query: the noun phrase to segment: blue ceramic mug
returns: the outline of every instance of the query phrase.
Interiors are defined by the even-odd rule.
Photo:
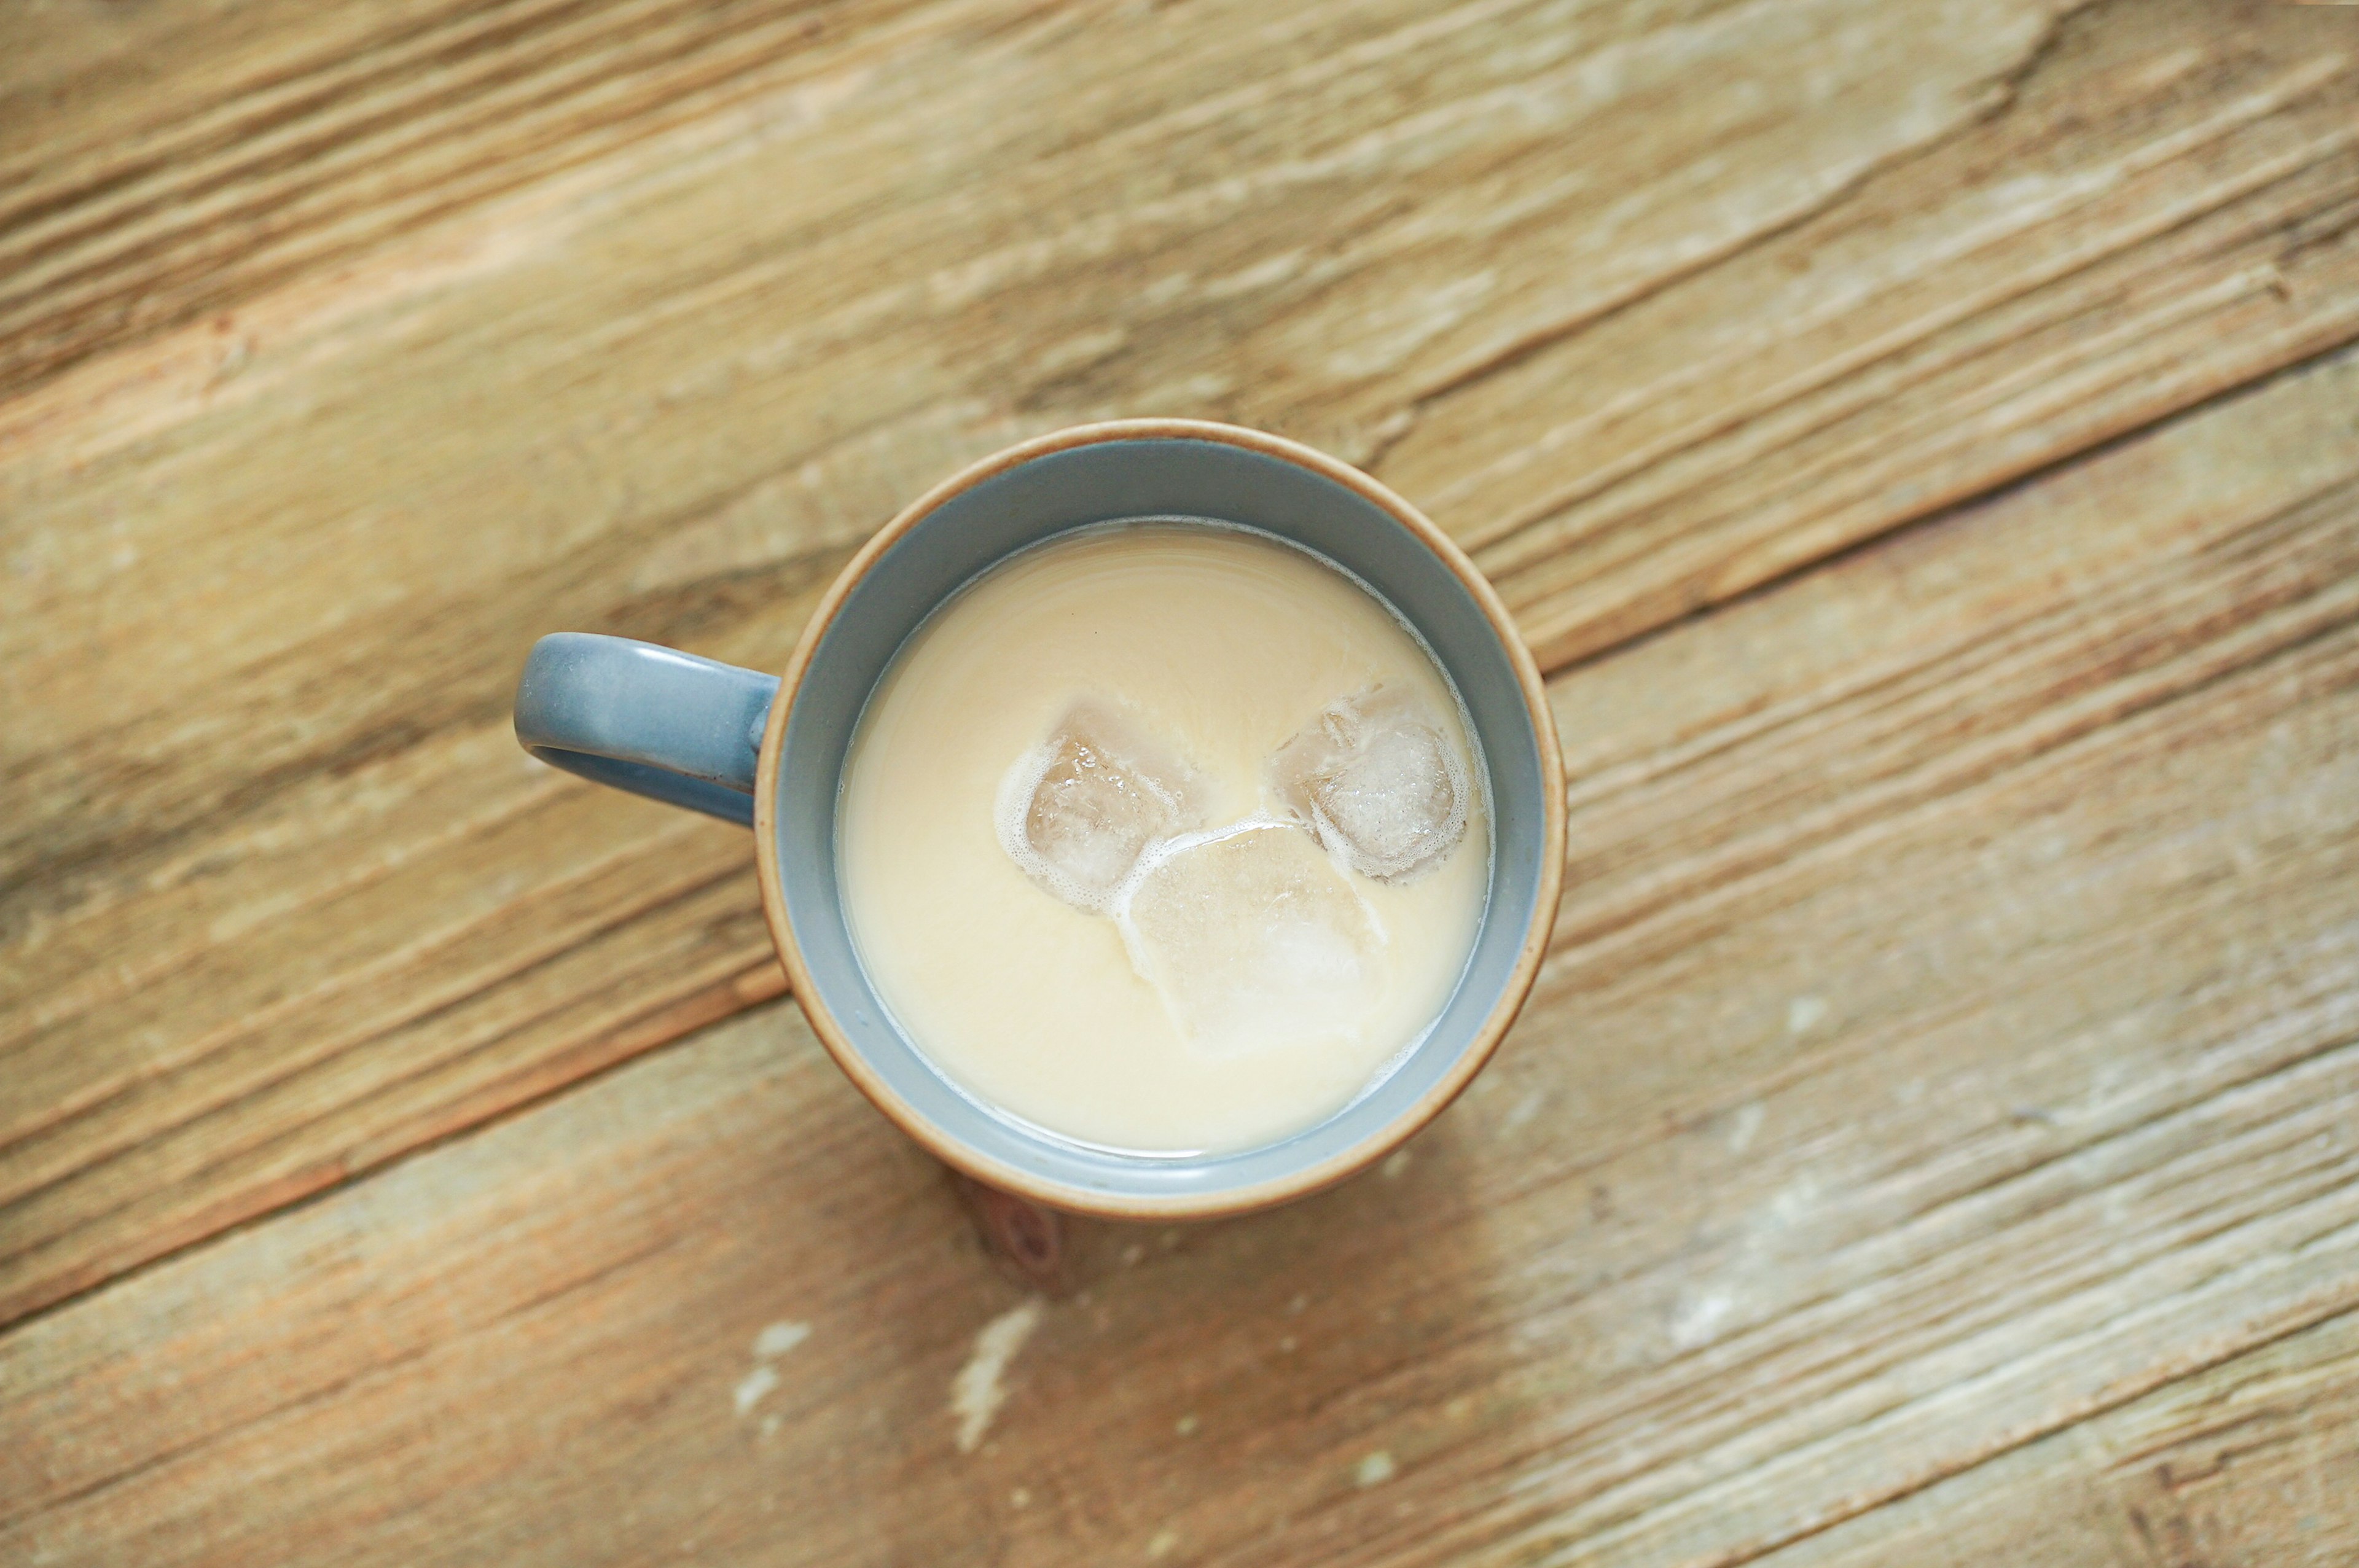
[[[1489,1058],[1533,983],[1558,907],[1565,806],[1559,752],[1538,672],[1495,594],[1462,552],[1420,513],[1356,470],[1297,444],[1230,426],[1180,420],[1127,420],[1082,427],[1029,441],[967,468],[897,516],[850,563],[814,613],[781,679],[625,639],[559,633],[532,649],[515,702],[517,738],[538,759],[597,781],[753,827],[765,912],[797,999],[836,1063],[882,1111],[943,1161],[984,1183],[1061,1209],[1116,1217],[1174,1218],[1231,1214],[1298,1197],[1378,1161],[1444,1108]],[[1381,1083],[1322,1123],[1266,1146],[1210,1156],[1132,1156],[1071,1144],[997,1114],[946,1078],[897,1027],[870,985],[853,945],[838,884],[836,807],[849,746],[867,699],[913,632],[960,589],[1015,553],[1071,530],[1118,519],[1180,516],[1240,523],[1286,538],[1349,570],[1419,633],[1463,700],[1485,768],[1493,855],[1487,904],[1470,960],[1435,1025]]]

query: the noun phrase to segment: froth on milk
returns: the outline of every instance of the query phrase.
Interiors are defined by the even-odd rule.
[[[877,993],[918,1049],[976,1098],[1029,1124],[1087,1144],[1147,1152],[1223,1152],[1269,1142],[1322,1120],[1357,1097],[1427,1031],[1453,990],[1474,941],[1487,893],[1490,835],[1478,764],[1456,697],[1419,643],[1364,588],[1318,558],[1255,533],[1207,524],[1165,520],[1105,525],[1057,538],[999,565],[938,611],[912,638],[871,698],[851,747],[839,809],[839,876],[855,944]]]

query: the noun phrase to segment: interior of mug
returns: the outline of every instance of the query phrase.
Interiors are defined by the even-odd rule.
[[[1020,1173],[1035,1194],[1080,1206],[1175,1213],[1213,1211],[1353,1154],[1419,1107],[1474,1045],[1515,973],[1544,882],[1547,773],[1516,670],[1479,602],[1448,565],[1386,509],[1345,484],[1284,457],[1211,438],[1149,438],[1103,440],[1033,456],[951,496],[875,559],[832,619],[793,697],[777,773],[776,853],[785,911],[810,983],[803,1005],[824,1011],[843,1041],[864,1059],[897,1119],[970,1153],[980,1174]],[[1256,527],[1309,548],[1361,579],[1417,630],[1460,693],[1485,764],[1492,819],[1490,892],[1476,940],[1457,988],[1433,1026],[1380,1084],[1328,1119],[1272,1145],[1202,1156],[1137,1155],[1090,1149],[993,1113],[952,1083],[906,1039],[875,992],[858,958],[839,893],[834,813],[846,756],[864,704],[910,633],[961,587],[1017,551],[1077,527],[1122,518],[1195,516]]]

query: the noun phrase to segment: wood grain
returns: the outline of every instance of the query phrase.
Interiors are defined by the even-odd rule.
[[[1997,1560],[2035,1563],[2267,1563],[2276,1568],[2330,1568],[2345,1561],[2359,1532],[2359,1317],[2344,1314],[2207,1369],[1767,1560],[1782,1568],[1905,1562],[1924,1568],[1971,1568]]]
[[[2342,354],[1557,676],[1551,689],[1574,767],[1572,877],[1556,950],[1525,1020],[1478,1087],[1385,1172],[1276,1214],[1176,1231],[1073,1227],[1066,1299],[1027,1299],[984,1263],[949,1183],[844,1085],[787,1003],[761,1009],[17,1326],[1,1341],[0,1552],[36,1561],[987,1563],[1745,1563],[1778,1554],[1872,1562],[1933,1534],[2000,1561],[2105,1562],[2088,1542],[2210,1542],[2227,1560],[2347,1562],[2359,1547],[2348,1486],[2351,1315],[2359,1306],[2359,353]],[[2071,1520],[2038,1513],[2071,1485],[2060,1452],[2083,1466]]]
[[[2282,7],[1984,1],[1414,5],[582,5],[92,9],[0,69],[0,665],[10,672],[0,763],[16,806],[0,840],[0,1321],[571,1082],[774,985],[741,838],[537,772],[506,736],[508,685],[532,635],[559,627],[624,632],[775,667],[827,576],[892,508],[956,463],[1020,435],[1107,413],[1202,414],[1266,426],[1370,462],[1477,550],[1552,660],[1593,652],[2359,334],[2353,240],[2359,44],[2330,16]]]

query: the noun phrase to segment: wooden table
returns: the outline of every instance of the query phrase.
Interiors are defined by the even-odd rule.
[[[2359,1556],[2359,10],[2212,0],[504,0],[49,2],[8,16],[0,95],[0,1560],[12,1563],[2353,1563]],[[1144,413],[1213,416],[1290,434],[1370,467],[1473,551],[1548,666],[1571,781],[1570,891],[1531,1009],[1475,1090],[1379,1173],[1277,1214],[1185,1229],[1074,1226],[1064,1292],[1033,1294],[992,1267],[951,1184],[851,1091],[779,993],[743,833],[582,786],[517,752],[506,702],[525,647],[547,629],[608,630],[777,668],[821,586],[886,515],[961,462],[1034,431]]]

